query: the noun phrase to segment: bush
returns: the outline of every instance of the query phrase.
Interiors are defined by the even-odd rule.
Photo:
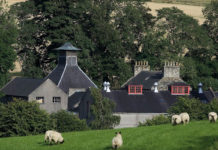
[[[72,113],[62,110],[56,113],[51,114],[51,118],[56,122],[56,127],[54,128],[60,132],[76,131],[87,130],[88,128],[85,120],[80,120],[77,116]]]
[[[116,125],[118,125],[120,121],[120,117],[118,116],[113,115],[113,110],[115,107],[115,103],[107,98],[103,97],[100,90],[96,88],[91,88],[91,94],[94,100],[93,104],[91,106],[91,112],[93,118],[95,118],[91,121],[90,126],[93,129],[108,129],[112,128]]]
[[[208,113],[211,110],[216,111],[211,107],[213,107],[213,103],[206,104],[201,102],[200,100],[194,98],[190,99],[189,97],[179,97],[177,102],[172,106],[168,109],[168,113],[172,115],[174,114],[178,114],[184,112],[186,112],[190,115],[190,119],[196,120],[200,120],[207,119]]]
[[[142,123],[143,122],[139,122],[139,126],[152,126],[157,125],[166,124],[170,123],[170,118],[164,115],[159,115],[157,116],[156,116],[149,120],[146,120],[146,121]]]
[[[50,123],[49,115],[44,111],[39,109],[39,104],[38,104],[34,102],[29,102],[21,100],[15,100],[15,101],[5,104],[0,103],[0,137],[13,136],[17,135],[22,136],[33,134],[33,135],[43,133],[48,129],[51,128]]]

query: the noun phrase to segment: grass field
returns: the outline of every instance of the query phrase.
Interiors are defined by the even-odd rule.
[[[212,1],[210,0],[152,0],[152,2],[165,3],[178,4],[191,5],[200,6],[204,6],[210,3]]]
[[[122,131],[123,140],[124,142],[123,147],[119,150],[215,150],[214,145],[218,146],[218,123],[214,124],[211,124],[207,121],[199,121],[197,122],[191,122],[190,124],[186,125],[173,126],[169,124],[165,125],[146,127],[133,128],[129,128],[118,130],[104,130],[88,131],[76,132],[62,133],[65,140],[64,144],[56,145],[47,145],[43,143],[44,135],[22,137],[0,138],[0,150],[111,150],[111,141],[115,131]]]

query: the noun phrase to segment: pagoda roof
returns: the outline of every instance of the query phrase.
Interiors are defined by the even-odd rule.
[[[73,46],[70,42],[67,42],[61,46],[57,48],[55,48],[55,50],[64,51],[77,51],[82,50],[78,48]]]

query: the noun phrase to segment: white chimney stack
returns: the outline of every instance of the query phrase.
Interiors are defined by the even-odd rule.
[[[156,81],[154,84],[154,93],[158,93],[158,87],[157,89],[158,83]]]
[[[198,93],[201,94],[203,93],[202,85],[203,87],[202,83],[199,83],[198,86]]]
[[[108,82],[106,82],[106,92],[111,92],[110,87],[110,83]]]
[[[107,89],[107,82],[105,80],[103,83],[103,88],[104,86],[103,90],[106,91]]]

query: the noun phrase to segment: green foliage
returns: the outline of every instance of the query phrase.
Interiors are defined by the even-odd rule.
[[[149,120],[147,120],[144,122],[139,122],[139,127],[142,126],[152,126],[157,125],[166,124],[170,123],[170,118],[164,115],[160,115],[156,116]]]
[[[192,98],[193,99],[191,99],[187,97],[179,97],[178,102],[177,102],[172,106],[168,109],[168,113],[171,114],[178,114],[183,112],[187,112],[192,120],[198,120],[207,119],[208,117],[208,113],[211,112],[218,112],[218,100],[216,99],[212,100],[210,103],[206,104],[201,102],[200,100]]]
[[[100,90],[96,88],[91,88],[91,96],[93,97],[94,101],[92,105],[91,104],[91,109],[90,109],[93,119],[90,124],[90,127],[93,129],[107,129],[112,128],[116,125],[118,125],[120,121],[120,117],[119,116],[115,116],[113,115],[113,111],[115,107],[115,103],[107,98],[103,97]]]
[[[51,114],[51,119],[53,119],[56,124],[56,125],[55,129],[60,132],[64,132],[75,131],[87,130],[88,128],[85,120],[80,120],[77,116],[72,113],[62,110],[56,113]]]
[[[15,61],[16,57],[13,44],[15,44],[17,36],[17,28],[13,14],[9,13],[7,10],[6,4],[5,1],[1,0],[0,1],[0,87],[5,84],[8,80],[8,71],[14,67],[13,62]]]
[[[15,100],[15,101],[5,104],[0,103],[0,137],[13,136],[17,136],[17,135],[21,136],[44,133],[46,130],[51,128],[49,116],[45,111],[40,110],[39,106],[37,103],[33,102],[28,102],[20,100]]]
[[[157,32],[163,32],[162,36],[169,42],[168,46],[166,48],[166,53],[168,53],[168,60],[173,59],[173,60],[177,60],[179,61],[183,57],[184,53],[193,57],[204,58],[211,58],[214,53],[213,49],[213,45],[211,40],[208,36],[206,30],[200,26],[196,20],[191,17],[187,15],[182,11],[177,8],[173,7],[171,8],[163,8],[157,11],[158,12],[157,19],[155,27],[156,27]],[[188,50],[188,53],[184,52]]]

